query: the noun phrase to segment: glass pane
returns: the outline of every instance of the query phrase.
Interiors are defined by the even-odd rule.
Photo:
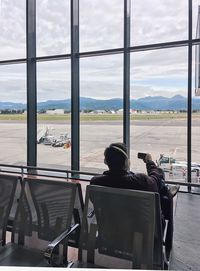
[[[66,54],[70,52],[70,0],[65,1],[59,0],[56,1],[52,0],[37,0],[36,17],[36,22],[37,44],[37,56],[53,55],[62,54]]]
[[[1,153],[0,162],[5,164],[6,163],[10,163],[18,165],[26,164],[27,142],[27,127],[26,122],[27,118],[26,109],[26,66],[23,64],[18,64],[16,65],[4,66],[0,66],[0,132],[0,145]]]
[[[200,1],[198,0],[193,0],[192,3],[192,8],[193,24],[193,38],[200,38],[200,26],[199,28],[200,24]]]
[[[192,166],[191,170],[192,172],[192,182],[196,183],[200,183],[200,154],[199,150],[200,122],[200,81],[199,64],[200,66],[199,58],[200,56],[198,52],[199,52],[200,46],[198,45],[199,46],[194,46],[193,51],[193,71],[195,71],[193,74],[193,78],[192,99]],[[193,188],[194,191],[197,192],[198,188]],[[195,92],[196,90],[196,94],[195,96]]]
[[[137,45],[142,45],[158,43],[167,42],[171,41],[184,40],[188,38],[188,29],[187,31],[188,23],[188,1],[184,0],[178,2],[171,0],[156,0],[152,1],[146,0],[132,0],[131,5],[131,17],[132,15],[131,24],[131,42],[132,46]]]
[[[131,54],[131,106],[132,110],[131,119],[131,156],[132,166],[135,171],[142,172],[146,171],[145,165],[142,160],[137,159],[137,152],[151,153],[155,162],[156,160],[166,173],[166,179],[175,180],[185,180],[185,173],[187,157],[187,48],[178,48],[176,49],[165,49],[154,51],[135,53]]]
[[[21,58],[25,58],[26,54],[26,1],[24,0],[17,1],[13,0],[0,0],[0,23],[1,27],[0,44],[0,60],[14,59]]]
[[[63,61],[42,62],[37,64],[38,100],[37,106],[38,116],[37,118],[38,122],[37,132],[38,150],[38,166],[50,166],[53,168],[57,168],[70,169],[71,165],[71,147],[70,143],[71,131],[71,126],[70,122],[71,116],[71,110],[70,71],[70,61],[62,60]]]
[[[85,51],[100,50],[114,48],[119,48],[123,46],[123,18],[124,14],[123,7],[123,1],[119,0],[106,1],[108,0],[81,0],[80,3],[80,50],[81,52]]]
[[[107,56],[84,59],[81,59],[80,68],[81,82],[80,80],[81,92],[81,125],[80,158],[81,169],[86,170],[97,171],[102,172],[102,169],[106,169],[103,156],[104,150],[111,142],[123,142],[122,112],[123,96],[123,55],[115,55],[113,56]]]

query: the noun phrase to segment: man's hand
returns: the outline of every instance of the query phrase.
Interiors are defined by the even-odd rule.
[[[144,162],[147,163],[148,161],[152,161],[152,157],[151,154],[147,153],[145,157]]]

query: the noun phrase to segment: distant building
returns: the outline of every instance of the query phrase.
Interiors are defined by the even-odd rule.
[[[133,109],[130,109],[130,114],[137,114],[137,110]],[[120,109],[115,112],[118,114],[123,114],[123,109]]]
[[[91,113],[98,114],[105,114],[107,112],[104,110],[95,110]]]
[[[48,110],[47,109],[46,114],[53,115],[63,115],[64,113],[64,109],[57,109],[53,110]]]
[[[135,109],[130,109],[130,114],[137,114],[137,110]]]
[[[123,114],[123,109],[120,109],[115,112],[118,114]]]

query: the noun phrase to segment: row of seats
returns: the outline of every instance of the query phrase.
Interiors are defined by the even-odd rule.
[[[159,195],[155,193],[94,186],[88,185],[86,191],[85,202],[83,203],[81,187],[78,182],[59,181],[40,178],[26,178],[22,180],[19,176],[0,174],[0,232],[1,236],[0,261],[0,266],[38,266],[89,267],[152,269],[163,269],[163,248],[161,214],[160,210]],[[70,246],[78,249],[78,258],[76,262],[70,263],[67,251]],[[6,230],[11,230],[11,242],[6,242]]]

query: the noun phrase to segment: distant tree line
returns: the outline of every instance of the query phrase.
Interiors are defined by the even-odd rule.
[[[0,114],[22,114],[27,110],[23,109],[1,109],[0,112]],[[89,113],[94,111],[96,110],[88,109],[82,109],[84,110],[80,110],[80,114],[81,112],[84,113]],[[187,113],[187,110],[183,110],[185,109],[181,110],[169,110],[171,111],[175,111],[181,113]],[[46,113],[46,109],[41,109],[39,110],[38,111],[39,114],[44,114]],[[192,113],[199,113],[200,111],[199,109],[194,109],[196,110],[192,110]],[[64,110],[64,113],[67,114],[71,113],[71,111],[69,110]],[[154,110],[160,112],[166,111],[167,110]],[[105,112],[109,113],[112,111],[110,110],[105,110]],[[142,112],[144,110],[137,110],[138,112]],[[53,110],[55,109],[50,109]]]
[[[13,110],[9,109],[2,109],[1,111],[0,109],[0,114],[22,114],[26,111],[24,109],[20,110],[19,108],[18,110],[12,109]]]

